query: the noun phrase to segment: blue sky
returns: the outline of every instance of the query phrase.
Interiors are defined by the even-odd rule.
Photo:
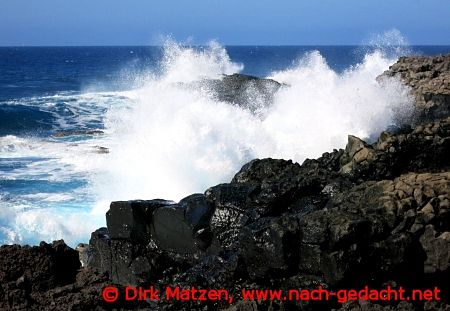
[[[399,29],[411,44],[450,44],[450,0],[306,0],[105,0],[0,0],[0,45],[153,45],[161,43],[161,38],[169,35],[181,42],[201,44],[213,39],[229,45],[327,45],[360,44],[374,35],[393,28]]]

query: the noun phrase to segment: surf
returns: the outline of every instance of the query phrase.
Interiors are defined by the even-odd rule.
[[[389,126],[408,118],[412,112],[412,100],[408,94],[408,89],[394,78],[382,83],[375,79],[407,50],[391,47],[383,51],[382,44],[365,51],[362,60],[342,70],[333,69],[318,49],[300,54],[287,68],[270,72],[266,77],[281,83],[269,101],[256,90],[246,89],[246,97],[252,102],[251,109],[242,103],[225,101],[204,81],[219,81],[226,75],[245,72],[245,64],[232,59],[224,46],[214,42],[204,47],[190,47],[170,41],[165,44],[159,63],[147,71],[141,69],[133,77],[126,91],[100,92],[95,90],[95,85],[86,85],[86,91],[78,94],[66,93],[24,100],[20,103],[51,115],[53,127],[44,129],[51,135],[20,135],[9,132],[0,138],[0,148],[5,165],[2,183],[12,186],[0,192],[0,238],[3,243],[35,243],[63,238],[71,245],[87,240],[93,229],[104,225],[104,215],[111,201],[120,200],[163,198],[176,201],[191,193],[203,192],[210,186],[229,181],[242,165],[255,158],[282,158],[301,163],[307,158],[313,158],[328,150],[344,148],[349,133],[369,140]],[[86,130],[101,130],[102,135],[52,135],[61,130],[74,133],[80,129]],[[28,184],[23,188],[17,187],[19,181]]]

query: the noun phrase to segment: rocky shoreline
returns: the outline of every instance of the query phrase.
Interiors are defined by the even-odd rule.
[[[77,252],[60,241],[33,247],[13,245],[0,247],[0,310],[154,310],[450,310],[450,55],[434,57],[403,57],[378,79],[397,76],[409,86],[416,101],[418,115],[408,124],[382,133],[376,142],[369,144],[354,136],[349,136],[346,148],[325,153],[319,159],[306,159],[302,165],[281,159],[256,159],[243,166],[230,183],[215,185],[202,194],[193,194],[178,202],[162,200],[112,202],[106,215],[107,227],[94,231],[88,244],[79,246]],[[225,289],[238,298],[242,288],[255,289],[327,288],[331,290],[369,287],[377,288],[402,286],[407,289],[427,289],[436,287],[441,290],[441,301],[399,302],[380,302],[354,301],[341,304],[336,301],[308,302],[265,301],[253,302],[236,299],[231,305],[227,302],[136,301],[130,302],[120,299],[113,303],[105,302],[101,295],[102,289],[113,284],[122,290],[128,285],[161,288],[172,286]],[[233,83],[251,83],[258,86],[258,80],[235,76],[225,79],[233,90]],[[275,90],[280,87],[275,81],[261,80]],[[227,97],[236,95],[229,91]]]

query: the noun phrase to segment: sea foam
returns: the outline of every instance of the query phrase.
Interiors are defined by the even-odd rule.
[[[262,99],[256,113],[238,104],[218,101],[208,89],[199,87],[198,82],[208,79],[220,79],[222,75],[242,72],[243,64],[232,62],[224,47],[214,42],[204,48],[187,47],[169,41],[158,69],[136,78],[128,91],[107,94],[91,93],[78,95],[70,94],[70,104],[77,113],[71,115],[72,124],[86,120],[103,123],[105,134],[86,140],[74,142],[62,139],[43,140],[38,138],[7,136],[0,140],[1,157],[10,157],[12,162],[21,157],[43,157],[42,161],[9,171],[5,178],[43,178],[59,182],[81,179],[86,184],[73,193],[58,193],[43,191],[13,198],[6,193],[0,194],[0,235],[4,243],[25,243],[63,238],[72,246],[81,241],[86,241],[93,230],[105,225],[104,214],[113,200],[147,199],[162,198],[176,201],[192,193],[203,192],[209,187],[229,180],[250,159],[268,157],[290,159],[300,163],[307,158],[319,157],[323,152],[345,147],[348,133],[370,141],[388,126],[396,123],[398,118],[411,114],[412,100],[408,94],[408,89],[394,78],[379,84],[375,78],[396,61],[402,50],[386,52],[380,47],[368,51],[361,62],[341,72],[334,71],[319,51],[311,51],[301,56],[287,69],[271,73],[268,77],[283,84],[268,106]],[[95,152],[95,146],[107,147],[110,153],[100,154]],[[66,127],[64,116],[55,115],[62,127]],[[98,97],[100,111],[92,106]],[[46,99],[50,108],[54,105],[50,99]]]
[[[110,136],[109,147],[111,151],[94,183],[99,199],[95,212],[103,213],[107,210],[109,201],[114,200],[161,198],[177,200],[191,193],[206,191],[207,187],[230,180],[243,164],[252,159],[269,157],[291,159],[300,163],[307,158],[317,157],[326,151],[344,147],[349,133],[368,140],[396,121],[397,116],[409,114],[412,106],[408,91],[397,79],[381,84],[375,79],[397,59],[387,57],[382,50],[375,50],[365,56],[363,61],[340,73],[333,71],[318,51],[312,51],[302,56],[291,68],[270,74],[271,78],[286,85],[275,94],[274,102],[269,106],[260,107],[258,115],[241,106],[215,100],[207,91],[195,88],[180,87],[179,82],[190,82],[217,78],[222,74],[238,72],[243,65],[231,62],[224,48],[213,43],[210,47],[200,50],[173,44],[167,45],[162,74],[152,76],[144,87],[127,94],[134,99],[134,105],[129,107],[110,108],[106,115],[105,125]]]

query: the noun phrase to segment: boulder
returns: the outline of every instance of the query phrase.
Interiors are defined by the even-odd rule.
[[[244,107],[257,114],[272,103],[275,93],[279,90],[282,85],[276,81],[269,79],[258,78],[258,77],[241,74],[233,74],[231,75],[224,75],[219,79],[207,80],[201,81],[199,86],[209,92],[215,99]]]
[[[225,250],[233,249],[237,247],[238,235],[243,226],[252,220],[259,218],[259,214],[248,208],[249,198],[256,188],[252,185],[231,183],[229,184],[221,184],[207,190],[205,193],[206,198],[214,205],[214,212],[209,223],[209,227],[213,235],[215,241],[220,244],[220,247]]]
[[[153,211],[159,207],[169,206],[175,203],[171,201],[159,200],[151,200],[147,201],[141,200],[135,200],[133,201],[116,201],[111,203],[110,208],[106,214],[106,219],[108,230],[108,234],[111,239],[124,239],[136,244],[144,244],[150,242],[150,227],[149,225],[152,221]]]
[[[208,202],[203,194],[195,194],[185,198],[176,204],[160,207],[153,212],[153,217],[151,225],[151,236],[156,245],[163,250],[183,254],[192,254],[207,249],[211,241],[211,237],[206,232],[208,224],[214,210],[212,205]]]

